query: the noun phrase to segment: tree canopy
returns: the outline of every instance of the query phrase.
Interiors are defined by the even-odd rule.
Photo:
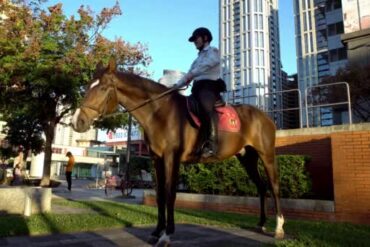
[[[3,115],[3,120],[9,122],[8,129],[12,134],[11,128],[26,129],[22,124],[28,125],[31,123],[41,128],[46,139],[44,149],[45,153],[44,174],[43,180],[44,184],[48,184],[50,178],[51,146],[54,137],[55,127],[61,120],[76,108],[81,98],[81,93],[92,78],[97,63],[101,61],[105,64],[113,55],[121,69],[132,68],[140,72],[150,63],[151,59],[147,52],[147,47],[140,43],[130,44],[119,37],[114,40],[107,39],[103,33],[112,18],[122,14],[118,1],[112,8],[103,8],[100,13],[96,14],[88,7],[82,6],[78,9],[76,15],[65,16],[61,3],[45,8],[45,1],[35,1],[19,0],[17,1],[5,1],[0,6],[0,13],[4,14],[0,22],[0,111]]]

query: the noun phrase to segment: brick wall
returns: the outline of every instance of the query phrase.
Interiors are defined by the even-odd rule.
[[[276,145],[278,154],[303,154],[311,156],[312,159],[307,168],[311,175],[313,183],[313,189],[315,194],[324,199],[334,199],[334,208],[333,212],[328,212],[313,210],[305,210],[283,209],[284,214],[288,217],[314,219],[334,221],[341,221],[370,224],[370,123],[361,124],[347,125],[319,128],[301,129],[285,131],[278,131],[277,136]],[[259,209],[258,207],[217,203],[205,203],[190,201],[176,200],[176,207],[194,208],[214,210],[258,215]],[[156,205],[154,198],[144,198],[144,203],[151,205]]]
[[[331,145],[330,134],[314,134],[312,135],[290,136],[277,137],[276,142],[276,150],[277,154],[287,154],[308,155],[311,159],[307,166],[307,170],[309,173],[312,180],[312,188],[315,198],[318,199],[333,200],[333,184],[331,150]]]
[[[351,132],[333,133],[331,137],[331,146],[333,155],[334,196],[335,202],[336,216],[337,220],[344,221],[349,221],[363,223],[370,223],[370,131],[349,131]]]

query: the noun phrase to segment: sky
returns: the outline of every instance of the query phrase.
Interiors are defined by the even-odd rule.
[[[189,37],[195,28],[203,26],[209,28],[215,38],[211,45],[218,47],[219,23],[219,0],[120,0],[122,15],[114,18],[109,25],[103,34],[106,38],[113,39],[121,36],[126,42],[135,43],[139,42],[146,45],[148,49],[148,53],[152,58],[152,62],[148,69],[152,79],[157,80],[162,76],[164,69],[181,70],[179,71],[187,72],[192,62],[198,55],[193,43],[188,42]],[[293,0],[279,0],[280,43],[281,55],[283,69],[289,74],[296,73],[296,54],[294,33]],[[103,7],[112,7],[117,0],[52,0],[46,3],[49,5],[59,2],[63,2],[63,9],[67,15],[75,14],[80,5],[88,5],[98,14]]]

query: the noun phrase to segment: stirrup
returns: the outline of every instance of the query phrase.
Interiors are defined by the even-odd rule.
[[[211,141],[207,140],[202,146],[201,151],[201,156],[204,158],[208,158],[215,155],[215,153],[216,153],[212,147],[213,146]]]

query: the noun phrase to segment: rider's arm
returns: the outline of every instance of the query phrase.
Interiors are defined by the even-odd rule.
[[[220,59],[218,49],[213,47],[210,47],[207,51],[205,55],[200,57],[195,61],[191,67],[190,71],[186,74],[191,74],[192,78],[196,77],[205,73],[210,69],[220,64]]]

